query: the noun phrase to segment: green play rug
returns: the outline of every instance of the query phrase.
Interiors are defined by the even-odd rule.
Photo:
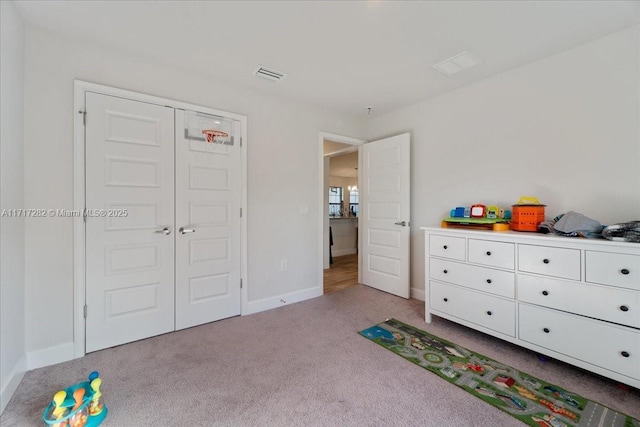
[[[529,425],[551,427],[590,426],[640,427],[640,421],[552,384],[503,364],[453,343],[401,322],[394,319],[389,319],[384,322],[359,332],[363,336],[426,369]]]

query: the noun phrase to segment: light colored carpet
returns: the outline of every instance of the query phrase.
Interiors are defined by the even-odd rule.
[[[99,370],[103,379],[103,394],[110,412],[103,426],[374,426],[523,426],[519,421],[357,334],[361,330],[392,317],[425,330],[635,417],[640,419],[640,391],[623,391],[614,382],[556,361],[542,362],[532,352],[439,318],[429,325],[424,324],[424,302],[399,298],[359,285],[352,288],[307,301],[248,316],[233,318],[89,354],[84,358],[28,372],[0,419],[0,426],[42,426],[41,413],[56,391],[84,379],[91,370]]]

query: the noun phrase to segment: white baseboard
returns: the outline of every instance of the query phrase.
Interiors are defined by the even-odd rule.
[[[411,287],[410,292],[411,297],[417,299],[421,301],[425,301],[425,293],[424,289],[416,288],[412,288]]]
[[[347,255],[356,254],[357,252],[357,248],[346,248],[344,249],[332,249],[332,255],[333,257],[337,257]]]
[[[2,387],[0,391],[0,413],[1,415],[18,387],[27,370],[27,358],[25,354],[14,367],[5,384],[2,384]]]
[[[323,295],[323,286],[316,287],[307,289],[273,297],[247,302],[246,307],[246,311],[241,314],[246,315],[256,313],[267,310],[302,301]]]
[[[64,362],[74,359],[75,351],[74,342],[71,342],[34,351],[32,351],[27,353],[27,365],[29,370]]]

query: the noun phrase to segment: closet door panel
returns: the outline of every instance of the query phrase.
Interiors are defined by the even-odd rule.
[[[86,205],[87,209],[86,232],[86,351],[90,352],[168,332],[174,329],[174,109],[95,93],[86,92],[87,123],[86,128]]]
[[[176,110],[176,144],[175,148],[176,174],[176,329],[181,329],[233,316],[240,314],[240,277],[241,253],[240,242],[241,232],[240,213],[242,188],[241,153],[237,138],[230,144],[207,143],[202,137],[201,129],[223,129],[231,135],[239,134],[239,124],[224,118],[180,110]]]

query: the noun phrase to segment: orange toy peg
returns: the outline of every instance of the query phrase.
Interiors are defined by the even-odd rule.
[[[75,404],[72,410],[72,412],[77,410],[79,408],[83,401],[83,399],[85,392],[84,388],[81,387],[74,391],[73,395],[75,402]]]
[[[75,402],[72,412],[76,412],[71,419],[70,422],[71,427],[80,427],[86,425],[86,407],[82,410],[78,410],[83,403],[83,399],[85,394],[85,390],[82,386],[74,391],[73,395]]]

